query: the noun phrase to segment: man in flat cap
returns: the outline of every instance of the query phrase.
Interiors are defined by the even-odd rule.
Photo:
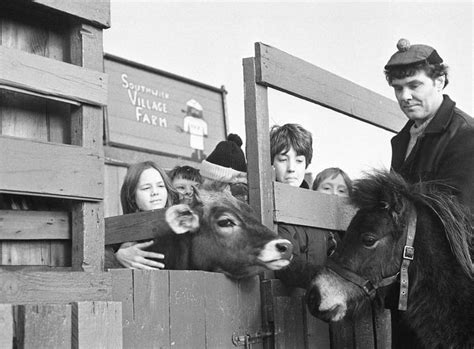
[[[442,92],[448,83],[447,68],[442,59],[435,49],[426,45],[412,45],[405,39],[401,39],[397,45],[398,51],[392,55],[385,67],[386,80],[393,88],[400,107],[409,120],[402,130],[392,140],[392,155],[391,168],[403,176],[408,182],[415,183],[421,181],[438,181],[444,189],[451,191],[471,212],[471,223],[474,212],[474,119],[456,107],[455,102]],[[401,313],[397,312],[398,295],[389,295],[386,305],[392,309],[392,348],[416,348],[421,347],[413,332],[406,327],[400,317]]]

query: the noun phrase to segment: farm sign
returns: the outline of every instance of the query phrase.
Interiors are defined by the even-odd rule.
[[[108,104],[106,115],[106,142],[111,145],[184,158],[198,162],[202,161],[226,135],[225,111],[224,106],[225,90],[200,83],[175,75],[109,55],[104,56],[104,68],[109,77]]]

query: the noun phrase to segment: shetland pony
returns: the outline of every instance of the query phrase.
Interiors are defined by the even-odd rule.
[[[350,224],[341,245],[325,267],[316,274],[308,288],[306,297],[308,306],[312,314],[327,321],[337,321],[349,314],[355,314],[373,299],[383,302],[388,292],[395,291],[400,294],[400,307],[406,301],[406,311],[402,312],[402,319],[412,329],[426,348],[459,348],[474,338],[474,283],[472,257],[472,244],[473,236],[469,215],[450,192],[449,188],[433,182],[409,185],[398,174],[379,171],[355,182],[352,202],[359,209]],[[407,234],[414,235],[413,247],[407,246]],[[406,271],[401,271],[402,264],[408,269],[407,278],[400,278]]]

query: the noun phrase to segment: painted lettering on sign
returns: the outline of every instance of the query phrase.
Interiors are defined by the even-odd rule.
[[[122,86],[125,90],[126,88],[130,103],[135,107],[135,113],[136,121],[154,126],[166,128],[168,126],[166,116],[161,114],[166,114],[168,113],[166,101],[170,96],[167,92],[141,84],[130,82],[126,73],[121,74]]]

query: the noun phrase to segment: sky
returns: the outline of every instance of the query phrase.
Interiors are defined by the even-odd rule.
[[[265,1],[151,1],[111,0],[111,28],[104,32],[104,52],[217,87],[224,85],[228,93],[226,99],[229,123],[228,132],[238,133],[245,140],[242,58],[254,56],[254,42],[261,42],[279,49],[391,99],[395,100],[392,89],[387,85],[383,72],[383,66],[395,51],[398,39],[407,38],[412,44],[423,43],[434,47],[450,68],[450,82],[445,91],[467,114],[474,115],[473,74],[473,24],[474,10],[473,2],[440,1],[436,2],[399,0],[370,2],[352,1],[309,1],[301,2]],[[388,168],[390,164],[390,139],[394,134],[283,93],[269,89],[270,125],[297,122],[312,132],[314,141],[313,162],[307,169],[314,174],[328,167],[340,167],[354,179],[373,168]]]

